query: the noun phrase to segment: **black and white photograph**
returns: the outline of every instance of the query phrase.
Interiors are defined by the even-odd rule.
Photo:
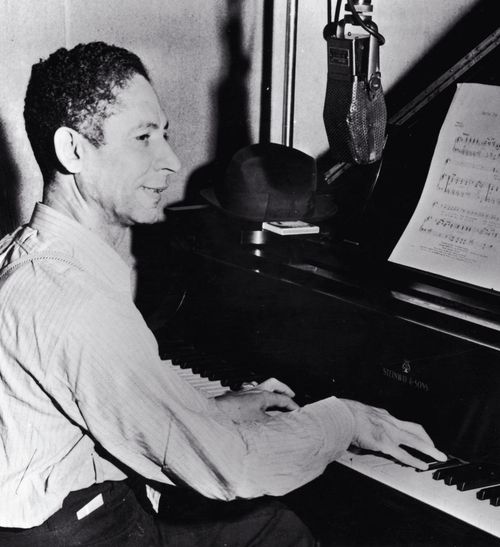
[[[500,23],[496,0],[0,0],[0,547],[483,547],[500,545]]]

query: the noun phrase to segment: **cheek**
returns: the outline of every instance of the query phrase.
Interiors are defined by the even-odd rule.
[[[94,182],[95,190],[105,202],[116,207],[128,207],[132,202],[141,203],[145,197],[141,195],[141,186],[147,179],[148,174],[152,168],[151,154],[135,149],[123,148],[112,153],[107,152],[106,157],[100,157],[98,162],[94,163]]]
[[[120,173],[122,180],[127,182],[127,183],[131,188],[140,186],[143,181],[151,171],[152,167],[152,162],[148,155],[136,151],[132,151],[120,159],[116,164],[116,172]]]

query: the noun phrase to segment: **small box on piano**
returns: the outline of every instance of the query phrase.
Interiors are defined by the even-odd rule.
[[[312,234],[319,233],[319,226],[314,225],[301,221],[271,221],[271,222],[262,222],[262,229],[267,230],[282,235],[289,235]]]

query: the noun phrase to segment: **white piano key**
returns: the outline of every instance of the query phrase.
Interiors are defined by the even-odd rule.
[[[477,500],[476,495],[478,489],[462,492],[457,490],[456,486],[448,486],[442,481],[434,480],[431,472],[418,472],[413,468],[400,465],[385,458],[371,454],[358,454],[347,451],[337,462],[381,483],[435,508],[493,535],[500,538],[500,507],[494,507],[487,501]]]
[[[209,380],[208,378],[204,377],[188,368],[182,368],[176,365],[173,365],[170,360],[164,360],[165,366],[168,366],[175,371],[178,376],[182,378],[194,388],[203,393],[206,397],[211,398],[216,397],[225,393],[230,390],[230,388],[222,385],[219,380]]]

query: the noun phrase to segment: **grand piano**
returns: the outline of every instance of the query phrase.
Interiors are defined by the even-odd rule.
[[[500,33],[495,17],[494,0],[481,1],[387,97],[389,116],[388,139],[381,163],[365,167],[342,166],[337,177],[329,169],[320,184],[320,191],[334,193],[339,213],[322,224],[319,235],[285,237],[260,231],[259,226],[232,218],[203,204],[187,209],[171,209],[164,225],[137,229],[136,244],[139,267],[138,304],[157,336],[162,356],[235,388],[243,380],[275,376],[290,384],[302,404],[333,394],[384,407],[400,418],[420,422],[457,467],[455,473],[417,472],[378,454],[348,452],[340,462],[331,465],[319,479],[284,498],[322,539],[322,545],[438,545],[471,546],[500,544],[500,490],[484,491],[500,483],[500,294],[390,263],[387,259],[410,217],[421,193],[438,133],[458,82],[481,82],[500,86]]]

